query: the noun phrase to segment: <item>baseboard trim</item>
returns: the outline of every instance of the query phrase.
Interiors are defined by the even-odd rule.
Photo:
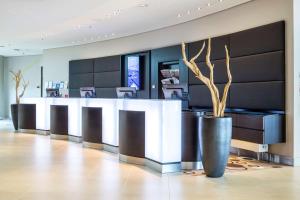
[[[104,149],[103,148],[103,144],[95,143],[94,143],[83,141],[82,144],[83,147],[86,148],[90,148],[100,150]]]
[[[82,141],[82,137],[75,136],[71,135],[68,135],[68,140],[72,142],[79,143],[83,142]]]

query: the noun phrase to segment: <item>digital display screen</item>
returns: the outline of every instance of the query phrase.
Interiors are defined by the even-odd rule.
[[[128,60],[128,87],[133,87],[137,89],[135,90],[139,90],[141,88],[140,71],[140,60],[139,56],[129,56],[127,62]]]

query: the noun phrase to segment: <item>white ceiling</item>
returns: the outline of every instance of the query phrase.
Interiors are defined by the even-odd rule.
[[[41,54],[43,49],[55,48],[83,44],[89,43],[127,36],[178,24],[208,15],[249,1],[251,0],[0,0],[0,55],[7,56],[28,55]]]

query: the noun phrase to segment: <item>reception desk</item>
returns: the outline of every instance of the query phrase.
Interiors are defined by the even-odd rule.
[[[144,143],[144,164],[162,173],[179,171],[181,167],[181,101],[175,100],[160,100],[138,99],[93,99],[71,98],[21,98],[21,104],[36,104],[36,129],[45,130],[50,130],[50,109],[51,105],[62,106],[69,106],[66,110],[68,113],[68,134],[72,139],[77,138],[77,141],[80,141],[82,137],[82,123],[85,123],[82,119],[82,108],[101,108],[102,112],[101,123],[102,127],[101,142],[102,140],[104,150],[112,151],[117,153],[119,145],[119,137],[122,133],[122,129],[119,129],[119,111],[139,111],[144,113],[144,140],[140,143]],[[120,160],[126,161],[126,155],[120,155]],[[137,121],[136,126],[140,126]]]

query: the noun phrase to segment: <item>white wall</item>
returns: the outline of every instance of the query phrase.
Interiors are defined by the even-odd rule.
[[[294,133],[296,134],[296,130],[293,122],[299,120],[299,116],[295,114],[294,106],[294,102],[298,101],[298,97],[294,97],[295,88],[294,87],[295,82],[293,62],[293,0],[256,0],[206,17],[182,24],[150,32],[128,37],[107,41],[78,46],[54,49],[45,50],[41,62],[44,67],[45,81],[56,80],[68,80],[68,60],[99,57],[117,54],[121,54],[177,44],[183,41],[188,42],[235,32],[282,20],[286,20],[286,93],[287,127],[287,143],[284,144],[272,145],[271,150],[273,153],[290,157],[294,157]],[[33,83],[35,77],[31,76]],[[12,58],[11,60],[19,58]]]
[[[4,117],[10,117],[10,104],[15,103],[15,83],[12,78],[10,71],[16,71],[20,69],[22,70],[22,73],[25,81],[29,81],[29,85],[24,95],[24,97],[40,97],[40,89],[36,87],[40,85],[40,72],[41,60],[42,56],[40,55],[38,56],[28,56],[12,57],[4,58],[4,91],[3,91],[6,97],[6,101],[4,102],[5,108],[5,112],[3,116]],[[20,93],[22,89],[21,87],[20,91]]]
[[[6,109],[5,102],[5,96],[3,90],[4,92],[4,57],[2,56],[0,56],[0,118],[4,118],[5,116],[5,107]]]
[[[300,127],[300,75],[300,1],[298,0],[294,0],[293,11],[293,16],[294,30],[293,36],[294,34],[293,53],[294,79],[294,85],[293,89],[294,97],[294,110],[293,108],[294,114],[293,118],[294,126],[294,161],[296,165],[300,166],[300,131],[299,133]]]

